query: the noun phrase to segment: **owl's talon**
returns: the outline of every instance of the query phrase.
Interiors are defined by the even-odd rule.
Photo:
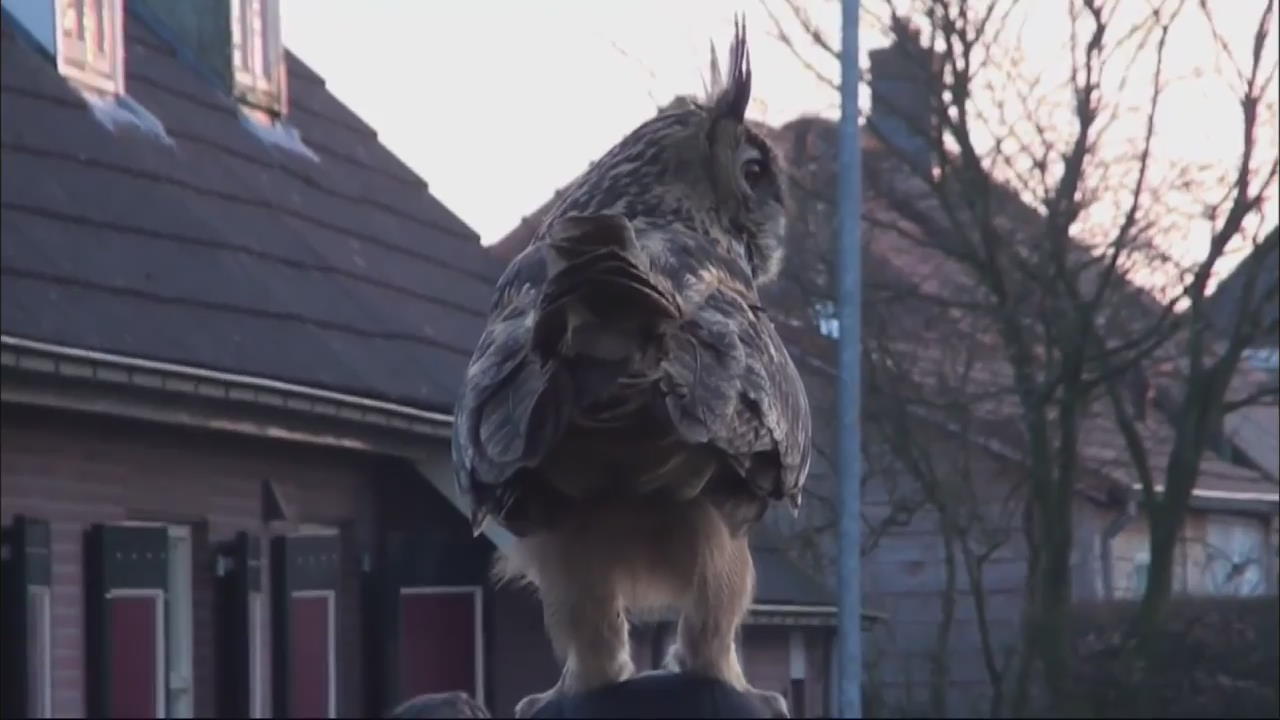
[[[514,718],[527,718],[531,717],[541,708],[556,697],[557,689],[553,688],[554,689],[528,696],[520,700],[515,706],[514,713]]]
[[[765,707],[770,717],[777,718],[790,718],[788,704],[785,698],[779,693],[770,691],[747,688],[743,692]]]
[[[692,667],[685,653],[678,643],[669,648],[662,664],[662,672],[678,673],[689,672],[717,677],[750,698],[756,703],[763,706],[770,717],[779,718],[790,718],[788,703],[784,696],[776,692],[756,689],[747,684],[740,671],[729,673],[710,671],[705,668]]]

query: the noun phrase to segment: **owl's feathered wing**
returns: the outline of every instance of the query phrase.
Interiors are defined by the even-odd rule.
[[[615,459],[644,466],[643,447],[693,448],[654,468],[654,477],[700,472],[707,456],[716,458],[713,475],[720,487],[761,499],[797,501],[809,466],[811,420],[803,383],[772,324],[757,303],[749,282],[709,255],[708,244],[680,230],[652,230],[666,235],[642,249],[629,222],[617,214],[563,218],[550,227],[546,241],[534,243],[512,262],[497,285],[488,325],[474,353],[455,413],[454,455],[460,489],[471,497],[475,529],[491,514],[518,535],[549,525],[572,480],[555,476],[567,466],[565,440],[579,433],[619,426],[636,438],[635,445],[568,448],[585,458],[592,452],[634,456]]]

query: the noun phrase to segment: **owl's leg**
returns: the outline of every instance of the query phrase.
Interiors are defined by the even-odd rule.
[[[717,533],[718,537],[705,545],[696,573],[691,592],[678,625],[676,641],[669,650],[665,663],[667,670],[691,673],[715,678],[754,698],[768,709],[773,717],[789,717],[786,700],[777,693],[753,689],[747,682],[738,658],[735,635],[748,610],[754,590],[754,570],[746,535],[735,537]]]
[[[627,623],[621,599],[612,587],[596,591],[583,587],[558,584],[541,590],[544,622],[557,656],[563,663],[562,674],[557,684],[547,691],[524,698],[515,707],[516,718],[529,717],[545,704],[556,697],[576,694],[625,680],[634,673]]]

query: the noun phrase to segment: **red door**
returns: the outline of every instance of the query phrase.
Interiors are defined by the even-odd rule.
[[[484,697],[479,686],[478,668],[480,656],[478,621],[478,589],[401,588],[399,602],[400,631],[399,636],[400,702],[424,693],[464,691],[474,697]]]
[[[160,654],[162,647],[163,595],[158,592],[141,591],[137,594],[112,594],[107,597],[109,623],[111,668],[110,685],[110,716],[120,718],[165,718],[162,681],[163,659]]]
[[[333,594],[329,592],[294,592],[290,599],[289,624],[290,676],[289,680],[290,702],[290,716],[301,718],[325,718],[334,716],[333,701],[334,697]]]

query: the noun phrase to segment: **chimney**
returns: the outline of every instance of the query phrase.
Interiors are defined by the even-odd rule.
[[[940,67],[939,58],[921,45],[919,29],[903,18],[895,16],[891,22],[894,41],[891,45],[870,52],[870,82],[872,97],[869,123],[876,133],[918,172],[925,174],[931,173],[934,163],[931,137],[936,123],[935,88],[936,72]]]

